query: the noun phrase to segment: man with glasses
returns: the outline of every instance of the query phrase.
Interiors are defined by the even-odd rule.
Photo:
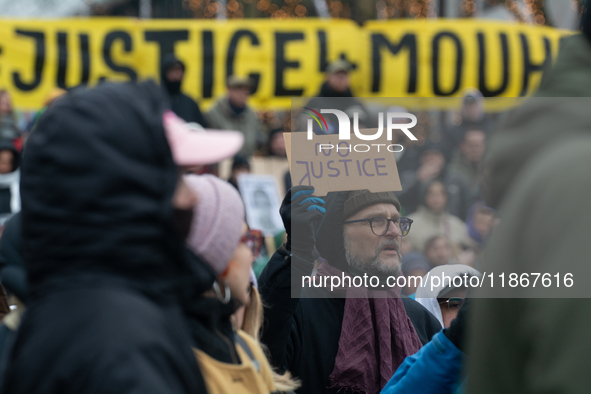
[[[400,205],[393,192],[373,193],[366,190],[331,193],[325,198],[314,197],[312,187],[296,186],[289,191],[282,204],[281,212],[288,235],[287,243],[276,252],[259,278],[259,287],[263,300],[270,306],[266,311],[262,341],[268,346],[274,366],[282,370],[288,370],[303,382],[299,392],[308,393],[379,392],[405,358],[419,350],[441,327],[433,315],[415,301],[400,296],[400,288],[388,286],[387,279],[401,276],[400,240],[411,231],[412,220],[400,216]],[[341,285],[331,288],[331,282],[338,278],[360,278],[365,276],[375,278],[374,287],[349,285],[344,279]],[[311,275],[318,255],[328,261],[318,265],[316,275]],[[317,286],[326,277],[330,280],[328,286]],[[308,278],[310,285],[302,284],[302,279]]]

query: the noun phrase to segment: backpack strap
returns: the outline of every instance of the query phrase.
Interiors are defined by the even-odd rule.
[[[256,371],[260,373],[260,363],[255,357],[247,343],[238,333],[234,334],[235,341],[247,354],[254,366]]]

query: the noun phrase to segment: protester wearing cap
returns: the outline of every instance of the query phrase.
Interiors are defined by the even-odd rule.
[[[245,220],[245,209],[238,191],[228,183],[210,175],[188,175],[185,181],[197,197],[191,228],[187,241],[189,248],[196,254],[202,256],[217,277],[210,283],[211,288],[192,301],[186,312],[191,334],[195,344],[194,351],[203,375],[209,393],[270,393],[275,391],[271,367],[257,341],[241,330],[235,331],[231,321],[232,316],[240,306],[249,304],[252,285],[251,270],[255,255],[262,244],[262,236],[260,232],[248,230]]]
[[[181,91],[182,84],[185,74],[186,68],[185,64],[171,53],[164,56],[161,65],[161,80],[163,89],[169,99],[172,111],[178,116],[187,122],[196,123],[205,128],[209,126],[196,101]]]
[[[345,60],[340,59],[332,62],[326,67],[326,80],[322,85],[319,92],[316,97],[337,97],[342,98],[349,97],[353,97],[353,94],[350,88],[350,73],[352,70],[352,65]],[[355,104],[351,104],[352,107]]]
[[[346,60],[338,60],[329,64],[326,70],[326,82],[322,87],[320,96],[333,97],[353,97],[350,88],[349,72],[351,71],[351,66]]]
[[[174,115],[164,116],[167,105],[160,88],[154,82],[105,84],[92,89],[75,91],[60,99],[42,115],[28,142],[21,168],[22,230],[28,288],[27,307],[10,354],[5,355],[6,372],[1,391],[7,393],[124,393],[137,392],[164,393],[205,393],[205,385],[191,349],[192,342],[182,308],[189,302],[187,295],[199,290],[202,282],[212,275],[184,245],[187,230],[184,221],[192,211],[195,197],[179,178],[179,166],[199,164],[208,159],[219,160],[237,153],[242,139],[239,134],[225,133],[221,141],[231,142],[214,152],[204,152],[216,139],[216,133],[195,132]]]
[[[362,117],[368,113],[361,101],[355,98],[351,88],[350,74],[353,70],[353,65],[344,59],[339,59],[332,62],[327,66],[326,73],[326,78],[316,95],[304,107],[318,110],[323,109],[336,109],[345,112],[351,109],[355,109]],[[328,130],[314,129],[316,133],[326,132],[330,134],[338,133],[338,123],[333,123],[327,116]],[[305,131],[306,125],[306,118],[302,116],[297,120],[301,130]],[[375,121],[372,117],[364,124],[368,127],[377,127],[377,116]]]
[[[318,267],[315,280],[328,276],[357,275],[377,276],[382,282],[387,276],[400,276],[400,261],[399,248],[401,237],[410,231],[411,222],[399,214],[400,205],[393,192],[377,193],[362,191],[330,193],[325,200],[311,195],[313,188],[299,186],[291,189],[284,200],[281,211],[288,237],[287,243],[276,252],[259,278],[259,289],[268,306],[262,340],[269,348],[274,367],[289,371],[302,381],[301,393],[326,393],[347,392],[378,393],[406,357],[415,352],[441,328],[436,319],[414,300],[400,297],[400,288],[388,288],[381,291],[380,298],[372,298],[377,294],[369,289],[339,286],[332,292],[324,287],[302,287],[302,277],[311,275],[318,254],[328,261]]]
[[[215,106],[206,115],[211,128],[225,130],[239,130],[243,135],[245,140],[244,145],[239,154],[243,156],[250,157],[264,142],[263,126],[255,113],[247,103],[252,87],[252,81],[247,77],[232,75],[227,79],[227,95],[219,100]]]

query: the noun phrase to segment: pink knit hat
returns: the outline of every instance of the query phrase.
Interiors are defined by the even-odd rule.
[[[242,226],[245,220],[245,210],[243,202],[237,190],[227,182],[211,175],[188,175],[184,179],[197,197],[197,202],[194,208],[194,214],[189,235],[187,239],[187,243],[190,249],[204,258],[218,276],[224,272],[239,243],[242,233]]]

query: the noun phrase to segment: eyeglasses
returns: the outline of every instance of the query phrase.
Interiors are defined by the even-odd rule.
[[[449,312],[456,313],[458,312],[464,301],[464,299],[462,298],[449,298],[449,299],[445,301],[439,302],[440,305],[443,304],[447,303],[447,305]]]
[[[246,244],[251,250],[255,258],[258,257],[261,251],[263,243],[263,236],[261,230],[249,230],[241,237],[240,242]]]
[[[390,223],[391,222],[400,228],[403,237],[409,233],[413,220],[406,217],[399,217],[395,219],[391,219],[384,217],[374,217],[372,218],[364,219],[348,221],[344,222],[344,224],[356,223],[365,221],[369,222],[372,231],[375,235],[380,236],[384,235],[388,231]]]

